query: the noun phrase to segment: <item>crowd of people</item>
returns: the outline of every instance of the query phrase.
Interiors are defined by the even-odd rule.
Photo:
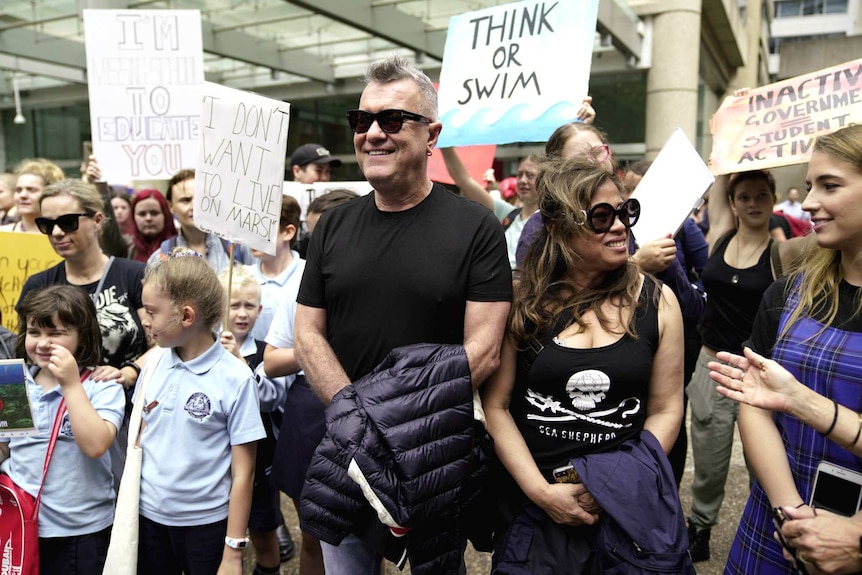
[[[47,159],[26,160],[0,180],[0,231],[45,234],[62,262],[27,278],[17,304],[18,339],[0,333],[3,355],[26,359],[26,379],[38,435],[0,440],[0,471],[35,496],[55,418],[61,422],[53,460],[44,482],[39,523],[42,574],[101,574],[112,535],[112,523],[128,442],[142,450],[137,568],[140,574],[240,574],[244,547],[254,545],[257,575],[275,575],[294,552],[281,511],[280,493],[288,495],[300,518],[299,571],[302,575],[381,575],[388,560],[416,574],[463,574],[466,543],[492,554],[492,574],[590,574],[626,567],[637,572],[695,573],[694,563],[711,558],[710,531],[719,520],[736,424],[742,436],[752,491],[726,564],[726,574],[854,573],[862,571],[862,514],[843,516],[818,507],[809,495],[821,461],[862,473],[862,302],[862,126],[849,126],[815,140],[803,201],[794,187],[779,204],[774,179],[766,169],[716,177],[707,209],[683,223],[676,235],[638,243],[639,201],[632,195],[650,162],[619,165],[587,97],[574,122],[558,127],[541,153],[519,160],[512,203],[470,176],[454,149],[435,149],[441,131],[434,85],[422,71],[396,56],[372,63],[357,108],[346,113],[359,166],[374,191],[364,196],[337,189],[315,199],[303,214],[296,200],[284,196],[273,255],[235,246],[194,226],[195,171],[181,170],[160,190],[111,190],[91,157],[82,179],[69,179]],[[286,174],[303,183],[329,180],[341,161],[311,142],[293,151]],[[427,178],[428,156],[441,152],[460,195]],[[678,494],[689,440],[694,458],[691,510],[684,511]],[[130,411],[143,404],[141,432],[129,438]],[[776,216],[793,224],[777,233]]]

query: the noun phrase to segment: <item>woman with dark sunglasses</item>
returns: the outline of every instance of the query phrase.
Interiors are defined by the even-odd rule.
[[[110,257],[102,252],[99,242],[100,229],[105,225],[104,200],[92,184],[76,180],[66,179],[50,184],[41,195],[40,204],[41,216],[35,219],[35,225],[40,232],[48,236],[53,249],[64,260],[53,267],[29,277],[23,287],[19,302],[31,290],[51,285],[76,285],[88,292],[94,300],[102,333],[104,362],[122,370],[125,385],[132,385],[136,380],[138,370],[130,364],[148,349],[141,321],[144,313],[141,298],[144,265],[127,259]]]
[[[629,228],[636,224],[641,209],[635,200],[624,201],[618,177],[587,159],[549,158],[541,164],[536,182],[543,225],[529,250],[516,290],[499,369],[481,388],[489,431],[494,438],[497,454],[507,473],[500,483],[499,498],[502,523],[496,531],[494,570],[520,555],[522,572],[550,574],[592,573],[601,564],[620,562],[602,542],[603,522],[609,521],[633,532],[662,532],[662,542],[649,535],[637,542],[646,553],[666,553],[677,561],[678,573],[693,573],[687,557],[684,518],[666,455],[675,441],[682,415],[683,332],[679,307],[671,290],[641,273],[629,256]],[[607,475],[607,462],[595,458],[620,458],[613,466],[624,471],[625,481]],[[629,486],[639,484],[660,486],[642,498]],[[639,466],[633,451],[651,461],[650,466]]]

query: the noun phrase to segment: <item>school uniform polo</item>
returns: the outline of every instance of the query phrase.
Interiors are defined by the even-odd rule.
[[[67,412],[64,417],[44,485],[39,516],[39,537],[69,537],[99,532],[113,524],[115,494],[108,451],[99,458],[91,458],[84,454],[76,443]],[[19,486],[34,497],[38,494],[49,439],[62,396],[62,391],[59,385],[46,392],[33,378],[40,368],[33,366],[27,376],[27,386],[38,436],[8,438],[12,455],[0,467]],[[119,429],[124,415],[125,399],[122,387],[114,382],[96,382],[88,378],[82,384],[89,401],[100,417]]]
[[[297,251],[292,251],[293,260],[287,268],[274,278],[268,278],[261,270],[259,261],[253,265],[246,266],[246,270],[257,280],[261,287],[261,300],[262,310],[249,336],[256,340],[265,341],[267,335],[280,304],[286,294],[286,286],[291,280],[296,282],[297,288],[305,266],[305,260],[301,259]],[[294,291],[292,300],[296,300],[296,292]]]
[[[265,339],[266,343],[277,348],[294,348],[294,322],[297,305],[297,297],[306,261],[296,258],[291,266],[296,268],[294,272],[290,274],[279,294],[279,305]],[[297,373],[286,377],[286,383],[288,390],[297,375],[303,375],[302,370]]]
[[[261,420],[255,379],[246,363],[227,352],[217,340],[206,352],[189,362],[183,362],[173,349],[161,355],[148,383],[143,404],[148,407],[142,417],[146,426],[141,437],[143,453],[140,505],[141,515],[155,522],[172,527],[206,525],[227,518],[231,484],[231,447],[256,441],[266,436]]]

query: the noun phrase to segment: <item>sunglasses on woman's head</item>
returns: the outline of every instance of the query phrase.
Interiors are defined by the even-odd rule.
[[[93,217],[96,212],[88,211],[84,213],[73,213],[63,215],[55,219],[51,219],[43,217],[36,218],[35,221],[37,227],[41,233],[48,235],[52,234],[55,226],[59,227],[63,233],[70,233],[79,229],[79,217]]]
[[[348,122],[352,131],[359,134],[366,133],[376,120],[381,130],[387,133],[396,133],[400,131],[405,120],[410,120],[429,124],[433,122],[433,119],[417,114],[397,109],[388,109],[376,113],[372,113],[361,110],[352,110],[347,113]]]
[[[612,205],[607,203],[601,203],[594,206],[587,211],[582,210],[586,221],[594,233],[604,233],[610,230],[614,223],[617,216],[627,229],[635,225],[640,215],[641,207],[638,200],[631,198],[621,204],[619,208],[614,209]]]

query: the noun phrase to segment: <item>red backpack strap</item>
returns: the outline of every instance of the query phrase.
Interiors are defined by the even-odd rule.
[[[67,411],[65,402],[65,398],[62,398],[56,415],[54,419],[53,425],[44,463],[41,483],[36,499],[35,497],[34,517],[38,517],[42,491],[49,466],[64,417]],[[86,370],[81,377],[82,384],[92,373],[92,370]]]

